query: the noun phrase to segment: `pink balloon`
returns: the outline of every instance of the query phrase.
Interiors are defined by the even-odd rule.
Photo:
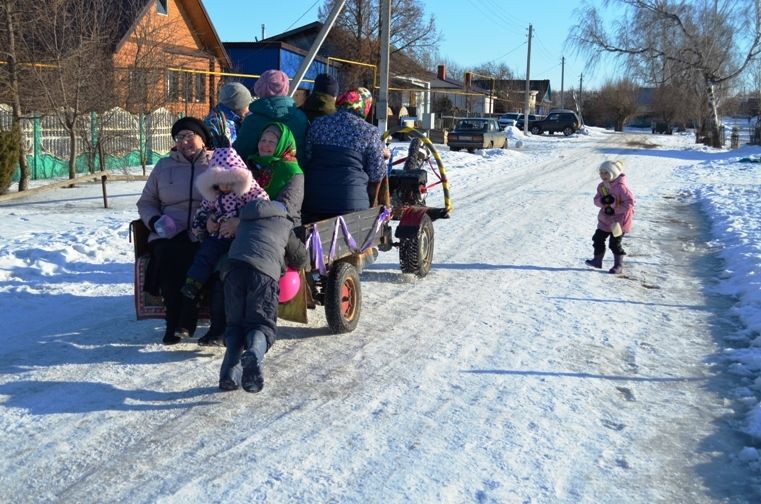
[[[279,279],[279,303],[286,303],[293,299],[298,293],[300,286],[300,276],[298,271],[288,266],[285,274]]]

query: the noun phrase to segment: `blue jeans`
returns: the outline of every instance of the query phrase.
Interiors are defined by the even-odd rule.
[[[278,304],[278,281],[260,272],[246,263],[230,259],[230,269],[224,281],[225,310],[227,322],[225,333],[226,350],[220,371],[220,381],[232,380],[240,386],[242,372],[239,358],[246,349],[254,352],[259,363],[263,362],[264,354],[275,341]]]
[[[199,249],[195,255],[192,265],[187,272],[187,276],[195,280],[201,284],[205,284],[213,274],[219,261],[229,250],[233,238],[223,238],[212,236],[208,236],[202,242]]]

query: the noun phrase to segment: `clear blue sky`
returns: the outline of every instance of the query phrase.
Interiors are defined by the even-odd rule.
[[[583,2],[570,0],[545,0],[538,2],[519,0],[422,0],[426,13],[435,15],[437,25],[443,34],[444,40],[440,47],[441,54],[466,69],[491,61],[504,62],[520,78],[525,76],[527,57],[527,36],[529,23],[533,26],[532,54],[530,75],[532,79],[550,79],[553,91],[559,92],[561,85],[561,57],[566,57],[564,86],[566,90],[577,87],[582,73],[584,90],[598,87],[609,78],[615,78],[617,72],[615,62],[610,60],[593,71],[584,67],[584,58],[574,55],[570,48],[564,48],[564,43],[571,27],[577,22],[575,11]],[[202,0],[222,41],[252,41],[255,37],[261,39],[261,24],[265,24],[265,38],[316,21],[319,8],[324,0],[283,0],[279,1],[245,0]],[[593,0],[594,4],[599,6],[600,0]]]

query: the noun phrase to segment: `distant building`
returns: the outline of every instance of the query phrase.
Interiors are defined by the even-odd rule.
[[[524,113],[526,92],[526,81],[515,79],[497,79],[494,83],[495,93],[503,97],[503,111]],[[552,107],[552,93],[550,84],[550,80],[529,80],[529,113],[546,115]],[[488,82],[479,79],[479,82]]]
[[[314,22],[304,26],[254,42],[225,42],[224,46],[230,57],[233,72],[245,74],[259,75],[268,69],[278,69],[283,71],[291,78],[295,77],[322,26],[321,22]],[[313,79],[320,73],[329,73],[336,75],[334,70],[329,71],[328,60],[321,56],[316,56],[309,68],[295,96],[297,103],[301,103],[311,89]],[[252,91],[257,78],[245,78],[240,81]]]

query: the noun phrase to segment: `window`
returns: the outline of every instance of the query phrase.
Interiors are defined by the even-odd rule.
[[[194,74],[194,87],[193,98],[195,102],[206,102],[206,76],[202,74]]]
[[[181,93],[181,76],[178,72],[172,71],[167,71],[166,85],[167,101],[171,102],[175,102],[180,101]]]
[[[157,11],[159,14],[166,15],[168,14],[168,0],[156,0],[156,5]]]

